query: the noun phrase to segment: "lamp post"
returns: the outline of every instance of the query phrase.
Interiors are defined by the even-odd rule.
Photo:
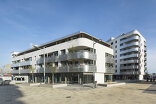
[[[39,46],[33,45],[31,46],[40,50],[44,49],[43,50],[44,60],[44,85],[45,83],[45,47],[41,48],[37,47]]]
[[[95,88],[96,88],[95,77],[95,71],[93,71],[93,77],[94,81],[93,79],[94,87]],[[93,41],[93,55],[95,53],[94,49],[94,45],[97,43]],[[94,58],[93,60],[93,66],[94,64]]]

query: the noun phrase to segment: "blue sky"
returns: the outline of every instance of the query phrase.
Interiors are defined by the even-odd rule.
[[[149,72],[156,72],[156,66],[154,65],[156,62],[156,40],[155,42],[156,36],[156,0],[0,0],[0,66],[10,63],[10,53],[13,51],[22,51],[30,48],[30,43],[41,44],[61,37],[78,31],[83,31],[88,33],[92,35],[105,41],[112,36],[116,37],[117,36],[122,33],[125,33],[135,29],[139,30],[142,35],[146,38],[147,42],[148,56],[148,60],[147,64],[148,66]]]

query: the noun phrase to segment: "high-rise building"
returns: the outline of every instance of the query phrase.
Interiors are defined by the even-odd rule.
[[[112,47],[114,51],[115,69],[115,75],[114,73],[115,79],[125,79],[123,80],[130,79],[135,79],[142,80],[146,70],[147,70],[147,65],[146,61],[147,61],[146,45],[146,41],[144,37],[138,32],[140,31],[134,30],[133,31],[126,33],[124,33],[115,38],[112,37],[111,39],[107,41]]]

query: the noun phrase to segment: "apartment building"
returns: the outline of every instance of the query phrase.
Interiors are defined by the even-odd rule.
[[[140,31],[134,30],[133,31],[126,33],[124,33],[115,38],[112,37],[111,39],[107,41],[112,47],[114,51],[115,69],[115,74],[114,72],[115,79],[122,79],[126,80],[126,79],[130,80],[131,79],[135,79],[142,80],[146,70],[147,70],[147,65],[146,61],[147,61],[146,45],[146,41],[144,37],[138,32]]]
[[[52,80],[52,75],[50,70],[47,66],[48,63],[53,63],[56,68],[54,79],[55,83],[77,83],[81,84],[86,83],[92,83],[95,81],[100,84],[103,84],[104,82],[112,80],[112,76],[114,72],[114,67],[113,50],[109,44],[102,41],[101,40],[94,37],[83,32],[78,32],[68,36],[46,43],[37,47],[32,48],[24,51],[22,52],[12,52],[11,55],[11,63],[12,73],[14,77],[14,80],[19,80],[25,82],[29,82],[33,80],[36,82],[43,82],[50,83]],[[34,74],[34,78],[32,78],[32,74],[28,68],[30,67],[34,67],[35,69]]]

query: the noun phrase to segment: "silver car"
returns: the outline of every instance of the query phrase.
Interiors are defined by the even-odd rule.
[[[0,85],[3,85],[3,80],[4,79],[0,78]]]

